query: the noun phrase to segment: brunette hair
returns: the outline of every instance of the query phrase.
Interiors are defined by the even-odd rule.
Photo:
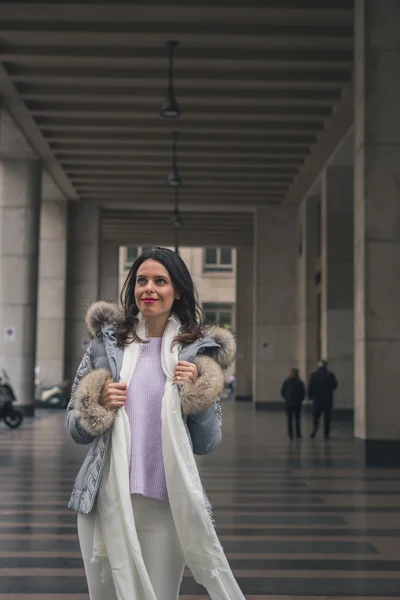
[[[201,325],[202,310],[201,310],[196,289],[187,266],[177,253],[169,249],[160,247],[155,247],[143,252],[132,265],[126,279],[120,294],[120,300],[123,311],[123,320],[117,325],[116,336],[118,345],[123,347],[135,341],[144,343],[137,335],[138,315],[139,311],[135,299],[135,290],[137,273],[141,265],[147,260],[151,259],[159,262],[166,268],[174,286],[179,295],[179,299],[175,299],[171,311],[180,318],[182,325],[173,343],[190,344],[203,336]]]

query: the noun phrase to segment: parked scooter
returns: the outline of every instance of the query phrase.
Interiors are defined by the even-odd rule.
[[[17,401],[9,378],[4,368],[0,373],[0,421],[2,418],[9,428],[16,428],[20,426],[23,421],[24,416],[21,410],[13,406],[13,403]]]
[[[69,398],[69,391],[70,385],[68,380],[54,385],[44,385],[39,382],[38,383],[36,391],[36,407],[47,408],[64,408],[67,406]]]

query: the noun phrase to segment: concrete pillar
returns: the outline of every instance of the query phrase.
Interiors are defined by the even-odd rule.
[[[99,295],[99,211],[97,205],[92,202],[78,202],[68,204],[68,241],[67,268],[66,321],[65,376],[69,379],[73,378],[85,350],[90,340],[84,321],[84,316],[89,305],[98,299]]]
[[[335,395],[335,408],[352,412],[354,401],[354,299],[354,262],[353,258],[354,222],[353,168],[348,166],[334,166],[325,168],[322,178],[322,193],[321,230],[322,246],[321,265],[322,281],[321,285],[322,297],[322,358],[328,360],[329,367],[336,375],[340,385]]]
[[[396,0],[377,2],[373,0],[356,0],[355,5],[355,189],[355,435],[364,440],[366,464],[380,466],[400,466],[400,415],[399,392],[400,319],[400,179],[399,175],[400,153],[400,118],[399,114],[400,96],[400,3]]]
[[[116,302],[118,301],[119,280],[119,246],[112,242],[104,242],[101,244],[100,255],[100,298],[107,301]]]
[[[65,323],[66,266],[67,236],[67,204],[65,200],[42,201],[40,233],[38,313],[36,364],[39,368],[41,382],[56,383],[62,380],[64,375]]]
[[[36,336],[38,261],[42,166],[38,160],[11,160],[5,159],[0,162],[0,367],[5,368],[11,379],[18,400],[26,414],[33,415]]]
[[[298,318],[299,322],[298,343],[298,362],[301,378],[307,383],[310,374],[315,368],[318,361],[317,301],[316,284],[316,263],[319,253],[318,242],[319,238],[318,231],[320,224],[318,218],[318,206],[319,196],[312,196],[304,199],[299,208],[299,247],[298,270]]]
[[[236,365],[236,395],[235,397],[237,401],[251,401],[252,397],[253,342],[253,268],[254,254],[253,247],[249,246],[242,246],[237,249],[236,286],[236,324],[237,346],[238,347]]]
[[[254,279],[254,288],[253,379],[253,401],[257,408],[267,408],[282,404],[280,396],[280,387],[290,368],[297,363],[297,316],[296,305],[297,289],[296,274],[298,245],[297,224],[297,206],[268,206],[257,210],[255,218]]]

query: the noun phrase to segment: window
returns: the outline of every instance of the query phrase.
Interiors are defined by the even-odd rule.
[[[205,320],[204,318],[206,324],[216,324],[227,329],[231,330],[233,327],[233,304],[203,303],[203,309]]]
[[[128,271],[136,260],[142,253],[143,252],[152,248],[153,247],[137,247],[129,246],[126,250],[126,258],[124,268],[125,271]]]
[[[206,248],[204,252],[204,259],[203,272],[232,272],[232,248]]]
[[[130,246],[126,248],[126,254],[124,268],[125,271],[128,271],[137,258],[139,254],[139,248]]]
[[[138,247],[129,247],[127,248],[126,261],[127,263],[131,263],[131,264],[137,259],[138,255]]]

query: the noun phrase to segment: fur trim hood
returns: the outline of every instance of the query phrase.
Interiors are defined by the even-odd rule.
[[[214,359],[219,363],[221,367],[225,368],[229,367],[235,358],[236,352],[236,342],[235,338],[231,332],[224,328],[216,326],[211,326],[206,331],[206,335],[210,336],[219,347],[214,350],[212,354]]]
[[[117,304],[104,301],[99,301],[92,304],[88,310],[85,319],[86,326],[91,336],[94,337],[101,332],[103,326],[114,326],[123,320],[123,315]],[[219,348],[214,348],[212,352],[213,358],[224,368],[228,367],[234,360],[236,352],[236,342],[234,336],[226,329],[217,326],[213,326],[206,329],[205,333],[205,337],[212,338]]]
[[[91,304],[88,309],[85,318],[85,322],[88,330],[91,336],[94,337],[101,332],[102,327],[107,325],[109,326],[116,325],[122,321],[123,315],[117,304],[104,301],[98,301]]]

